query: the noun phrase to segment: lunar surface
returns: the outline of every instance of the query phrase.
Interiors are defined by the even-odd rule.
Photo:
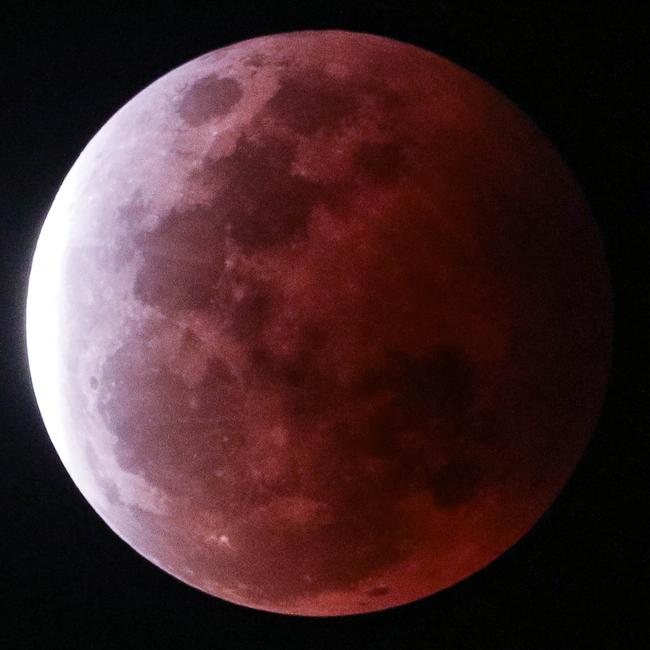
[[[432,53],[382,37],[336,31],[291,33],[252,39],[199,57],[155,81],[118,111],[88,144],[61,185],[38,240],[29,284],[27,322],[29,363],[43,420],[64,465],[87,500],[115,532],[150,561],[190,585],[231,602],[286,614],[324,616],[369,612],[411,602],[453,585],[493,561],[529,530],[563,488],[594,429],[604,394],[610,354],[610,288],[601,242],[577,183],[548,141],[510,102],[475,76]]]

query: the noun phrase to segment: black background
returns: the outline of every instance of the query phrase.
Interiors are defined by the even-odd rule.
[[[648,132],[639,93],[645,83],[641,52],[648,33],[637,6],[629,2],[527,3],[374,2],[361,3],[270,4],[259,2],[152,3],[146,10],[128,2],[94,2],[90,8],[68,2],[51,9],[41,3],[5,5],[0,16],[0,47],[2,140],[0,210],[2,276],[0,491],[1,497],[0,646],[4,648],[158,648],[309,649],[530,648],[643,648],[650,643],[643,617],[648,601],[647,469],[650,414],[649,278],[650,220],[647,181]],[[243,39],[274,32],[335,28],[385,35],[430,49],[473,71],[510,97],[548,134],[583,185],[603,234],[615,292],[614,366],[600,423],[586,454],[562,495],[529,534],[489,567],[460,584],[423,601],[381,613],[334,619],[293,618],[250,610],[214,599],[175,580],[140,557],[106,527],[81,496],[64,470],[41,422],[28,375],[24,330],[24,309],[29,267],[39,229],[61,181],[84,146],[104,122],[139,90],[172,68],[200,54]]]

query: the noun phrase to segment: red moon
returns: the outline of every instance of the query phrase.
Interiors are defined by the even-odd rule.
[[[410,602],[451,586],[489,564],[527,532],[560,492],[585,448],[601,408],[610,361],[611,300],[609,279],[599,233],[575,180],[547,139],[516,107],[477,77],[431,52],[382,37],[338,31],[306,31],[258,38],[223,48],[182,65],[147,87],[116,113],[87,145],[61,186],[38,239],[28,290],[27,343],[34,388],[47,430],[68,472],[92,506],[118,535],[160,568],[206,593],[250,607],[293,615],[330,616],[374,611]]]

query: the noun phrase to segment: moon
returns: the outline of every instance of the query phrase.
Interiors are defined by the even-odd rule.
[[[129,101],[94,136],[66,176],[43,225],[33,260],[27,301],[27,345],[34,390],[47,430],[65,467],[91,506],[122,539],[160,568],[201,591],[249,607],[292,615],[329,616],[364,613],[413,602],[453,585],[488,565],[525,534],[553,502],[573,471],[597,422],[609,372],[611,337],[610,284],[601,239],[577,182],[545,136],[507,99],[471,73],[428,51],[379,36],[341,31],[305,31],[254,38],[198,57],[161,77]]]

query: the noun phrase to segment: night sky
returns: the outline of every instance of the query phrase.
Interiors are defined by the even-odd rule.
[[[3,8],[0,28],[2,107],[2,145],[0,201],[2,307],[0,481],[1,508],[0,648],[94,648],[372,649],[469,648],[643,648],[650,644],[647,626],[642,620],[648,599],[648,431],[650,423],[650,290],[650,206],[647,177],[648,128],[639,94],[648,81],[641,68],[647,29],[633,3],[538,3],[373,2],[315,3],[313,9],[259,2],[155,3],[155,11],[116,1],[92,3],[93,9],[20,3]],[[248,38],[277,32],[330,28],[374,33],[418,45],[448,58],[482,77],[524,109],[552,140],[584,188],[603,236],[615,294],[613,371],[600,422],[585,455],[562,495],[528,535],[489,567],[452,588],[414,604],[375,614],[335,619],[296,618],[255,611],[217,600],[180,582],[149,563],[111,532],[74,486],[55,453],[39,415],[28,374],[24,329],[24,311],[30,262],[42,222],[63,178],[92,135],[133,95],[167,71],[203,53]]]

